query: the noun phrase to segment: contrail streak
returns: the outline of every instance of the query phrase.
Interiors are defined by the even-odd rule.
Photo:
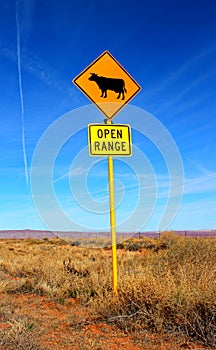
[[[16,0],[16,18],[17,38],[17,62],[18,68],[19,88],[20,96],[21,112],[21,116],[22,136],[22,141],[23,157],[25,172],[26,184],[28,185],[29,178],[28,171],[27,160],[26,153],[25,138],[25,134],[24,115],[24,107],[23,96],[22,83],[21,68],[21,64],[20,45],[20,31],[19,20],[18,7],[18,3]]]

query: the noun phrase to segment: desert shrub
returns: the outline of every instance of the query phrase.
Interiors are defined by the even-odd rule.
[[[215,339],[216,319],[216,287],[215,283],[216,271],[215,267],[216,257],[216,240],[196,239],[191,238],[173,237],[169,236],[158,241],[158,245],[165,240],[169,239],[169,248],[164,250],[160,250],[156,253],[152,251],[138,256],[134,256],[133,260],[128,259],[121,263],[120,268],[119,289],[118,298],[114,298],[110,293],[105,293],[105,298],[94,300],[92,301],[99,314],[110,322],[114,322],[124,329],[143,329],[147,328],[153,331],[165,331],[183,333],[192,339],[198,340],[214,348],[216,345]]]
[[[136,239],[132,238],[133,239],[128,239],[121,243],[120,242],[117,246],[118,248],[119,244],[126,250],[129,251],[142,251],[143,247],[145,249],[153,249],[156,245],[156,240],[152,239],[144,238],[140,238]]]
[[[43,350],[39,343],[39,337],[38,330],[35,326],[33,322],[27,317],[15,316],[9,320],[7,329],[0,329],[0,345],[4,346],[7,350]]]
[[[176,243],[176,242],[180,237],[181,239],[181,237],[177,235],[177,234],[172,231],[165,231],[167,232],[162,232],[160,236],[159,242],[165,242],[168,244],[166,245],[171,245],[175,243]]]
[[[142,245],[141,247],[140,243],[136,242],[132,242],[128,244],[125,248],[126,250],[131,251],[141,251],[142,249]]]
[[[72,243],[71,241],[71,246],[80,246],[81,244],[81,242],[79,241],[73,241]]]
[[[121,242],[117,244],[116,247],[118,249],[124,249],[124,244],[125,243]]]

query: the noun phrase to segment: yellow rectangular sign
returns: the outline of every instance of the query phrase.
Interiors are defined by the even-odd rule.
[[[124,124],[88,124],[88,130],[89,152],[90,156],[107,156],[111,155],[116,156],[132,156],[132,149],[131,130],[130,125]]]

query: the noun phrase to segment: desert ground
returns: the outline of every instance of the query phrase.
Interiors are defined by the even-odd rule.
[[[156,239],[143,237],[125,240],[117,245],[118,272],[118,295],[114,295],[112,285],[112,252],[111,247],[100,248],[94,247],[94,242],[85,246],[81,242],[56,238],[30,239],[0,239],[0,350],[36,350],[45,349],[67,350],[90,349],[103,350],[108,349],[145,350],[216,349],[216,238],[200,238],[182,237],[168,231]]]

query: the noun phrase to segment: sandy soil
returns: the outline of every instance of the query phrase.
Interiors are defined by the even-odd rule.
[[[204,349],[204,348],[196,344],[183,343],[177,339],[173,339],[169,337],[155,334],[151,334],[147,332],[138,338],[125,334],[115,326],[102,323],[95,319],[90,319],[86,308],[78,304],[77,300],[69,299],[62,305],[52,300],[47,297],[30,294],[7,294],[7,301],[15,314],[22,317],[27,316],[31,318],[36,326],[38,331],[37,335],[43,349],[62,350],[94,349],[99,350],[138,350],[142,349],[147,350],[157,350]],[[1,319],[0,328],[10,328],[10,324],[7,324]],[[0,349],[8,349],[7,348],[0,346]],[[0,298],[6,298],[2,294]]]

